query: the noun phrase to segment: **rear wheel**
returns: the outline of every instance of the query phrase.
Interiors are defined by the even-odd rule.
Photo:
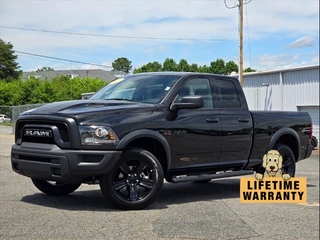
[[[275,147],[275,149],[279,152],[282,157],[283,160],[282,167],[283,174],[287,173],[288,174],[292,177],[296,176],[295,175],[296,167],[296,160],[294,155],[292,151],[287,145],[281,144],[277,144]]]
[[[163,185],[164,174],[160,163],[154,155],[147,151],[139,148],[133,148],[123,153],[120,160],[108,174],[104,175],[100,178],[100,188],[105,197],[109,199],[113,204],[121,209],[134,210],[142,209],[153,203],[160,195]]]
[[[31,179],[36,188],[37,188],[44,193],[48,194],[49,195],[56,195],[58,196],[67,195],[73,192],[80,187],[81,184],[68,184],[59,182],[51,181],[36,179],[33,178]]]

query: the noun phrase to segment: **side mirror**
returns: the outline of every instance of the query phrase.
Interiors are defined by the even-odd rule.
[[[204,107],[204,101],[202,96],[187,96],[183,97],[181,102],[177,103],[172,103],[170,107],[170,110],[188,109],[196,109]]]

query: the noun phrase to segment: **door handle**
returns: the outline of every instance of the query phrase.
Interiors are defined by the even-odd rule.
[[[249,122],[249,119],[242,118],[244,119],[240,118],[237,120],[240,122],[246,123]]]
[[[207,123],[218,123],[219,121],[219,119],[217,118],[207,118],[206,122],[207,120]]]

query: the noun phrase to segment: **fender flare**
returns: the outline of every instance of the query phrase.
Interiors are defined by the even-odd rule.
[[[268,145],[267,149],[266,153],[267,152],[273,148],[278,140],[284,135],[290,135],[294,137],[298,146],[298,155],[297,153],[298,158],[296,160],[297,162],[299,157],[300,159],[301,151],[301,150],[299,146],[301,146],[300,139],[296,131],[291,128],[281,128],[273,135]]]
[[[171,167],[171,150],[169,145],[166,139],[165,139],[163,135],[156,131],[147,129],[139,129],[141,130],[136,130],[128,134],[123,138],[120,141],[116,148],[118,150],[124,149],[129,143],[136,139],[145,137],[152,138],[160,142],[161,145],[163,146],[166,153],[167,161],[167,169],[165,170],[169,170]]]

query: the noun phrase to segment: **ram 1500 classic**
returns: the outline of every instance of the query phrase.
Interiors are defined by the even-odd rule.
[[[303,112],[249,111],[243,91],[237,78],[208,74],[173,72],[161,72],[130,75],[113,81],[96,93],[88,100],[80,100],[51,103],[24,113],[17,120],[15,130],[15,143],[12,147],[11,161],[13,170],[17,173],[29,177],[39,190],[49,195],[64,195],[72,193],[82,184],[99,184],[104,196],[120,209],[142,209],[150,205],[159,197],[164,181],[175,183],[190,181],[197,182],[207,182],[215,178],[245,175],[263,171],[261,164],[263,156],[268,150],[274,149],[279,151],[283,158],[283,171],[294,177],[296,162],[309,157],[313,148],[310,142],[312,131],[307,136],[302,130],[308,128],[312,130],[312,124],[309,114]]]

